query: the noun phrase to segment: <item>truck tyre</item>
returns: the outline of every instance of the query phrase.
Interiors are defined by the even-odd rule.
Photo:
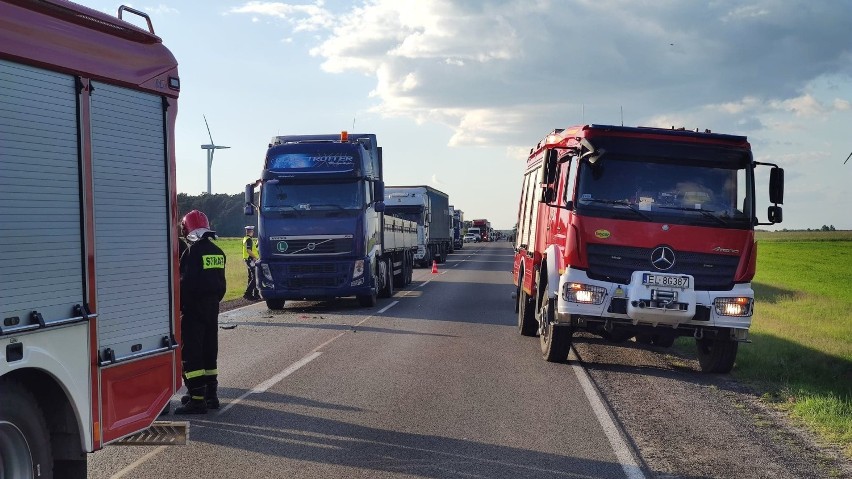
[[[34,396],[16,381],[0,381],[0,459],[0,477],[53,479],[53,461],[48,429],[42,412]]]
[[[707,373],[728,373],[732,370],[738,350],[738,342],[726,339],[722,340],[704,338],[696,340],[699,363],[701,371]]]
[[[394,290],[393,266],[391,258],[381,262],[379,268],[384,270],[381,274],[383,281],[381,290],[379,296],[385,298],[389,298],[393,296]]]
[[[567,357],[569,353],[571,345],[573,333],[568,325],[555,325],[551,323],[543,329],[540,339],[542,354],[542,358],[549,362],[560,363],[567,362]]]
[[[376,305],[377,301],[377,294],[368,294],[366,295],[357,295],[356,297],[360,306],[365,307],[372,307]]]
[[[623,343],[632,338],[634,334],[630,331],[616,329],[610,332],[604,332],[603,337],[610,342],[615,343]]]
[[[531,337],[536,336],[538,323],[535,319],[534,309],[529,297],[519,285],[518,290],[516,308],[517,312],[518,330],[521,335]]]
[[[406,285],[410,284],[413,280],[414,258],[414,253],[408,253],[407,258],[407,262]]]
[[[283,309],[285,304],[285,300],[281,299],[266,299],[265,302],[269,310],[281,310]]]
[[[664,348],[668,348],[673,346],[676,336],[673,334],[658,334],[654,336],[652,341],[653,345]]]
[[[547,299],[543,302],[540,314],[542,321],[540,339],[541,350],[543,359],[549,362],[562,363],[567,361],[567,357],[571,347],[573,331],[571,327],[567,325],[559,325],[554,322],[555,308],[555,299]]]

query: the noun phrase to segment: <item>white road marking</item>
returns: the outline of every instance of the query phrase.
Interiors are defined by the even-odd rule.
[[[622,436],[608,409],[604,404],[597,389],[594,385],[585,369],[578,362],[572,347],[572,367],[597,419],[609,441],[620,464],[628,479],[645,479],[645,476],[635,457]]]
[[[137,467],[152,457],[158,454],[167,447],[163,445],[158,447],[147,454],[141,457],[121,470],[110,477],[110,479],[119,479],[128,473],[133,471]]]
[[[259,394],[265,392],[271,387],[324,353],[318,351],[314,351],[286,368],[284,370],[248,391],[219,410],[218,415],[223,414],[249,396],[253,394]]]
[[[382,309],[377,312],[377,314],[382,314],[394,306],[399,303],[398,299],[397,301],[394,301]]]

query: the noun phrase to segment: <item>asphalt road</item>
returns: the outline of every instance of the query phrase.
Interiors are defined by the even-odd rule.
[[[220,394],[224,407],[217,413],[191,418],[190,445],[169,447],[110,446],[89,457],[89,478],[321,478],[448,477],[514,478],[773,477],[850,477],[848,464],[769,411],[727,376],[701,376],[692,360],[630,343],[613,346],[593,337],[578,337],[569,364],[549,364],[540,358],[537,339],[517,334],[510,272],[513,254],[510,243],[466,245],[434,274],[428,269],[416,269],[413,284],[371,308],[360,308],[354,299],[288,303],[283,311],[272,312],[261,303],[220,314],[220,338]]]

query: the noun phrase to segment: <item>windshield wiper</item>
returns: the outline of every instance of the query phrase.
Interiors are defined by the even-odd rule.
[[[340,210],[345,210],[347,209],[337,204],[325,203],[311,203],[310,206],[312,207],[316,206],[321,207],[334,207]]]
[[[660,206],[657,208],[664,209],[669,209],[683,211],[695,211],[700,213],[706,217],[710,218],[725,226],[730,225],[727,221],[709,211],[702,208],[675,207],[673,206]]]
[[[586,201],[606,204],[615,205],[619,205],[627,207],[631,211],[642,217],[648,221],[652,221],[652,218],[644,213],[638,209],[632,204],[627,201],[621,200],[599,199],[585,198],[587,199],[581,199],[581,201]]]

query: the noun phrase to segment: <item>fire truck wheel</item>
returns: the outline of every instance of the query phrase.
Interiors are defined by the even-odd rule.
[[[536,336],[538,325],[534,315],[535,311],[527,294],[519,287],[518,290],[516,307],[518,314],[518,330],[521,335],[526,336]]]
[[[729,373],[733,367],[736,357],[738,349],[738,342],[730,340],[717,340],[704,338],[696,340],[700,368],[702,372],[709,373]]]
[[[265,301],[267,306],[270,310],[281,310],[283,309],[285,304],[285,300],[279,299],[268,299]]]
[[[626,341],[633,337],[633,333],[630,331],[616,329],[610,332],[603,332],[606,333],[602,336],[610,342],[615,343],[621,343]]]
[[[653,343],[654,336],[652,334],[648,333],[639,333],[641,334],[636,334],[635,338],[637,343],[641,344],[650,345]]]
[[[571,345],[573,332],[569,325],[556,325],[555,318],[556,299],[547,299],[542,302],[540,313],[541,323],[540,344],[543,358],[549,362],[554,362],[561,363],[566,361]]]
[[[34,396],[16,381],[0,381],[0,459],[0,477],[28,477],[53,478],[53,463],[48,430],[43,414]]]
[[[655,346],[666,348],[671,347],[674,343],[676,336],[673,334],[659,334],[654,336],[652,341]]]

